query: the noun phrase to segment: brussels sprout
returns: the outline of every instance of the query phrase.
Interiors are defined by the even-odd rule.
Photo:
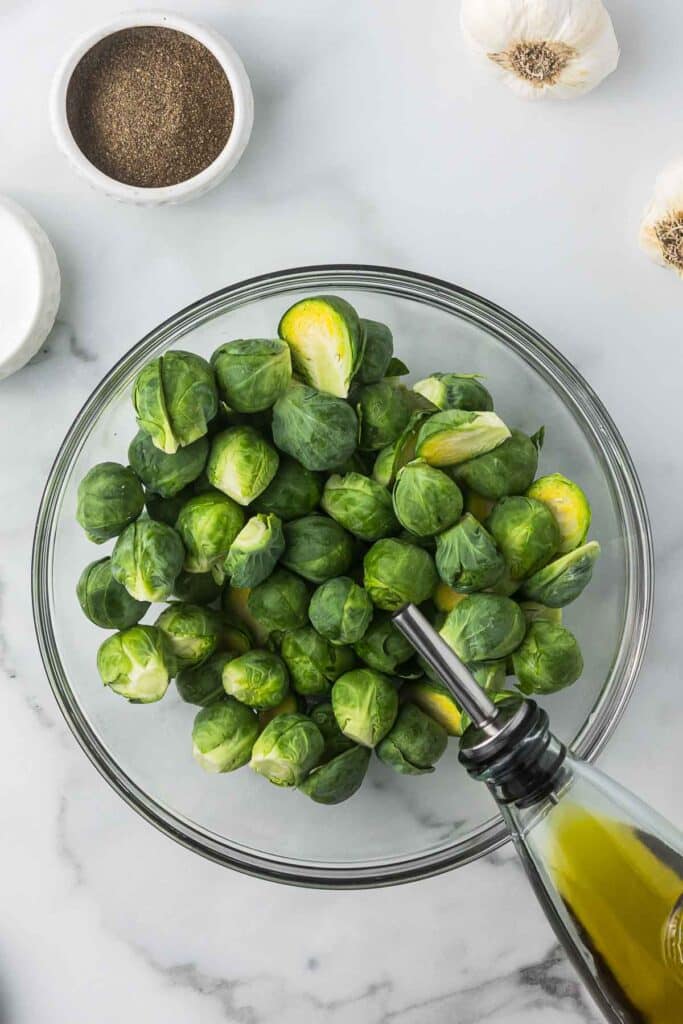
[[[550,608],[538,602],[532,601],[520,601],[519,605],[523,613],[528,624],[532,622],[540,620],[552,622],[561,625],[563,617],[561,608]]]
[[[327,694],[333,681],[344,671],[348,671],[353,665],[348,663],[348,653],[344,659],[347,663],[338,670],[337,659],[337,652],[345,648],[335,648],[313,628],[307,625],[287,632],[282,639],[280,653],[290,673],[292,687],[297,693],[308,696],[315,696]]]
[[[510,430],[494,412],[473,412],[455,409],[442,412],[431,416],[420,426],[415,445],[415,456],[425,459],[431,465],[439,467],[455,465],[494,449],[504,442],[510,435]]]
[[[416,441],[421,425],[427,421],[431,414],[424,411],[418,411],[412,413],[407,425],[397,439],[391,444],[382,449],[377,457],[373,469],[373,478],[385,487],[389,487],[393,484],[400,469],[415,459]]]
[[[372,474],[373,480],[383,487],[386,488],[390,487],[394,480],[394,465],[396,456],[397,442],[386,446],[378,453],[373,466]]]
[[[115,579],[124,586],[130,595],[140,601],[164,601],[171,595],[177,577],[182,569],[185,553],[180,536],[171,526],[148,519],[141,519],[128,526],[117,540],[111,558],[111,571]]]
[[[355,746],[323,764],[314,768],[299,786],[300,790],[317,803],[328,805],[336,805],[348,799],[356,793],[364,780],[371,754],[369,750],[360,746]]]
[[[332,687],[331,700],[336,720],[342,732],[356,743],[372,748],[387,734],[393,725],[398,712],[398,693],[388,676],[370,669],[355,669],[339,677]]]
[[[376,748],[377,756],[385,763],[401,774],[416,775],[434,772],[434,765],[444,753],[448,742],[448,734],[445,728],[421,710],[416,704],[406,703],[401,708],[395,723],[391,730]]]
[[[484,525],[495,505],[495,501],[488,499],[469,490],[464,489],[464,511],[470,514]]]
[[[513,580],[519,580],[530,576],[549,562],[557,551],[559,540],[559,531],[553,515],[545,505],[535,499],[519,496],[502,498],[496,505],[487,522],[488,528],[502,552]]]
[[[420,604],[431,596],[438,581],[433,559],[429,553],[421,548],[400,539],[388,538],[376,542],[364,557],[364,586],[376,606],[387,611],[397,611],[408,603]]]
[[[213,370],[207,361],[195,354],[181,351],[170,351],[146,365],[135,378],[133,400],[139,428],[149,433],[155,446],[168,453],[173,453],[207,434],[208,424],[218,412],[218,400]]]
[[[447,688],[439,682],[432,680],[421,680],[407,686],[404,691],[412,702],[419,707],[445,730],[448,735],[457,736],[462,735],[462,714]]]
[[[352,644],[361,639],[368,627],[372,618],[373,610],[372,603],[368,594],[350,578],[341,576],[326,581],[315,590],[311,599],[308,612],[311,623],[319,634],[334,644],[345,645]]]
[[[283,660],[272,652],[261,650],[252,650],[231,660],[224,665],[222,676],[223,686],[226,693],[243,703],[257,709],[266,709],[275,707],[282,701],[288,691],[288,673]]]
[[[221,628],[220,618],[217,612],[207,608],[180,602],[173,602],[161,613],[155,624],[164,634],[179,668],[197,666],[215,652],[219,643]]]
[[[396,440],[405,429],[410,419],[412,410],[407,388],[395,387],[385,380],[373,384],[363,385],[354,397],[359,426],[359,448],[368,451],[379,451]]]
[[[351,380],[357,371],[362,360],[365,335],[355,309],[343,299],[333,296],[320,296],[301,300],[288,309],[281,318],[278,333],[290,347],[294,371],[301,380],[320,391],[342,398],[347,396]]]
[[[444,472],[431,466],[423,460],[414,460],[402,468],[398,473],[393,493],[393,505],[396,516],[403,527],[419,537],[432,536],[441,532],[454,524],[462,514],[463,498],[458,485]]]
[[[178,516],[183,506],[195,493],[194,489],[190,486],[170,498],[164,498],[152,492],[147,492],[145,496],[145,506],[149,517],[159,522],[175,527]]]
[[[312,709],[309,716],[319,729],[323,737],[325,746],[321,760],[325,763],[340,754],[355,747],[355,743],[342,732],[336,719],[331,703],[327,702],[317,705]]]
[[[223,564],[231,545],[244,524],[244,512],[230,497],[215,490],[194,496],[182,507],[175,526],[185,547],[184,569],[192,574],[211,572],[219,583],[223,580]]]
[[[558,472],[538,479],[527,490],[527,496],[540,501],[550,509],[557,523],[560,536],[558,554],[565,554],[582,544],[587,536],[591,522],[591,509],[586,496],[579,486]]]
[[[495,705],[515,697],[509,690],[501,690],[499,691],[489,691],[488,695]],[[463,710],[462,715],[462,732],[464,733],[471,723],[471,719],[467,712]]]
[[[448,615],[439,633],[465,663],[495,660],[504,658],[518,647],[524,638],[526,624],[523,614],[516,603],[508,598],[490,594],[473,594],[454,608]]]
[[[286,389],[291,379],[292,370],[289,346],[284,341],[264,339],[233,340],[219,347],[212,356],[211,363],[215,372],[219,390],[230,409],[243,413],[253,414],[270,408]]]
[[[209,448],[208,439],[203,437],[170,455],[154,445],[151,435],[140,429],[128,448],[128,458],[132,468],[148,490],[160,495],[164,498],[170,498],[178,494],[198,477],[206,464]]]
[[[90,469],[78,485],[76,519],[90,540],[98,544],[118,535],[141,514],[144,504],[144,493],[140,483],[132,469],[113,462],[103,462]]]
[[[151,703],[160,700],[165,694],[171,677],[175,671],[175,663],[162,632],[154,626],[136,625],[106,639],[100,647],[97,656],[97,667],[104,684],[133,703]]]
[[[410,374],[410,371],[406,364],[398,357],[393,356],[390,360],[385,374],[385,378],[399,378]]]
[[[393,511],[391,496],[385,487],[368,477],[351,471],[344,476],[334,475],[329,477],[325,485],[321,504],[325,512],[361,540],[372,542],[397,531],[398,524]]]
[[[273,708],[259,710],[257,716],[260,731],[262,730],[275,718],[281,715],[290,714],[301,712],[305,709],[305,701],[300,698],[296,693],[288,692],[280,703]]]
[[[250,591],[247,602],[250,613],[266,632],[281,632],[299,628],[307,623],[307,615],[310,597],[308,588],[303,580],[284,570],[278,569],[268,578]]]
[[[468,666],[473,676],[479,685],[488,693],[494,693],[500,690],[504,690],[507,676],[505,659],[500,660],[481,662],[477,664],[472,664]]]
[[[365,336],[364,354],[355,378],[362,384],[374,383],[385,377],[393,355],[393,338],[391,330],[385,324],[372,320],[362,318],[360,322]]]
[[[176,679],[176,685],[179,695],[184,702],[204,707],[226,697],[222,680],[222,673],[224,666],[235,656],[227,652],[217,652],[210,656],[207,660],[196,666],[183,668],[179,672]]]
[[[372,669],[389,674],[394,674],[400,665],[408,661],[415,653],[411,645],[394,626],[390,616],[377,611],[362,638],[355,642],[353,646],[356,655]]]
[[[83,612],[91,622],[103,628],[122,630],[134,625],[145,615],[149,607],[149,602],[136,600],[128,592],[112,575],[111,558],[107,557],[91,563],[83,570],[77,584],[77,596]]]
[[[285,544],[281,521],[277,516],[258,514],[249,519],[231,545],[225,564],[225,574],[230,577],[231,585],[240,588],[253,587],[262,582],[271,574],[284,550]]]
[[[550,608],[561,608],[576,600],[591,580],[594,566],[600,555],[600,545],[593,541],[570,552],[551,562],[526,580],[522,586],[521,592],[524,597],[541,603]]]
[[[221,622],[220,649],[236,655],[244,654],[254,646],[252,634],[247,624],[236,616],[224,611],[221,615]],[[244,591],[233,591],[233,593],[249,593]],[[229,591],[230,587],[225,589]]]
[[[288,787],[298,786],[306,776],[319,762],[324,750],[324,740],[316,724],[303,714],[296,713],[277,716],[269,723],[255,742],[250,763],[250,767],[276,785]]]
[[[351,537],[334,520],[322,515],[310,515],[285,524],[284,529],[286,546],[281,561],[285,567],[313,582],[320,583],[335,576],[344,574],[350,568],[353,556],[353,545]]]
[[[492,411],[494,407],[493,400],[487,389],[480,383],[481,377],[477,374],[434,373],[430,376],[418,382],[413,386],[413,390],[419,393],[441,410],[457,409],[471,411]]]
[[[268,643],[269,633],[254,616],[249,609],[248,601],[251,592],[249,588],[233,588],[226,584],[221,597],[221,605],[227,620],[236,626],[240,626],[247,631],[247,636],[251,635],[258,645],[262,646]]]
[[[505,573],[505,562],[493,539],[484,526],[470,514],[465,514],[460,521],[437,537],[436,542],[436,568],[442,580],[459,591],[466,593],[485,589],[494,585]]]
[[[510,437],[493,450],[459,465],[454,472],[457,481],[483,497],[496,500],[508,495],[523,494],[535,476],[538,463],[538,435],[531,437],[516,429],[512,429]]]
[[[357,446],[358,424],[355,412],[347,402],[330,394],[323,393],[301,384],[295,383],[279,398],[274,407],[272,428],[274,441],[278,449],[295,458],[309,471],[320,471],[338,468],[352,455]]]
[[[531,624],[521,645],[514,653],[512,657],[514,672],[519,682],[519,689],[526,694],[548,694],[569,686],[579,678],[583,670],[583,660],[579,646],[573,634],[563,626],[540,620]]]
[[[275,449],[251,426],[236,426],[218,434],[213,438],[207,464],[207,477],[212,486],[243,506],[248,505],[266,489],[274,477],[278,467],[279,457]]]
[[[252,506],[257,512],[276,515],[283,521],[287,521],[308,515],[318,505],[322,492],[322,486],[318,476],[293,459],[281,458],[277,472],[268,487],[252,502]]]
[[[447,613],[468,596],[467,594],[458,591],[442,582],[439,582],[434,592],[433,597],[434,605],[439,612]]]
[[[195,718],[192,732],[193,756],[204,770],[213,773],[234,771],[249,762],[258,733],[258,723],[255,714],[241,703],[228,697],[223,697],[220,701],[213,703],[199,711]]]
[[[213,603],[220,596],[222,588],[215,580],[211,573],[190,573],[183,570],[176,579],[173,590],[173,596],[181,601],[197,605],[207,605]]]

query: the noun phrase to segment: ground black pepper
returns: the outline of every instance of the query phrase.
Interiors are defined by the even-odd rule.
[[[232,130],[234,110],[232,91],[227,76],[218,61],[204,45],[185,33],[162,27],[146,26],[122,30],[106,37],[85,54],[73,72],[67,91],[67,118],[75,142],[95,167],[120,182],[139,187],[164,187],[182,182],[204,170],[222,151]]]

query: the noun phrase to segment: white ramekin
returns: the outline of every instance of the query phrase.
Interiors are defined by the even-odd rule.
[[[50,99],[50,112],[52,128],[59,147],[77,172],[93,187],[114,199],[139,205],[158,205],[178,203],[203,194],[221,182],[237,164],[250,138],[253,122],[253,96],[249,79],[241,59],[229,43],[213,30],[173,13],[160,11],[123,13],[82,37],[65,57],[53,80]],[[74,140],[67,120],[66,97],[70,79],[81,58],[98,42],[115,32],[137,26],[157,26],[176,30],[193,37],[205,46],[216,58],[225,72],[232,90],[234,105],[234,117],[232,129],[224,149],[212,163],[197,175],[175,185],[155,188],[138,187],[119,182],[100,171],[87,159]]]

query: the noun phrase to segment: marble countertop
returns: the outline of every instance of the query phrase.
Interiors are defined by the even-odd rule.
[[[624,434],[642,478],[652,515],[658,559],[658,600],[654,631],[639,686],[601,764],[669,816],[680,819],[680,625],[682,539],[678,501],[683,497],[681,316],[683,284],[642,257],[635,242],[640,213],[661,165],[679,155],[681,5],[662,0],[651,13],[625,0],[609,0],[622,50],[621,68],[594,93],[575,103],[528,105],[468,64],[458,33],[456,0],[315,0],[186,0],[184,11],[224,32],[244,57],[257,100],[255,131],[241,165],[223,186],[192,205],[154,210],[121,206],[87,190],[58,154],[49,133],[46,100],[52,70],[73,38],[120,7],[114,0],[4,1],[1,5],[0,191],[27,206],[52,238],[63,272],[63,297],[58,322],[39,356],[23,371],[0,384],[0,725],[3,879],[0,920],[0,1020],[17,1024],[233,1022],[237,1024],[586,1024],[599,1018],[551,935],[509,849],[448,875],[387,891],[332,893],[287,889],[229,873],[186,852],[143,823],[103,782],[80,751],[57,711],[36,649],[30,609],[29,560],[35,509],[56,448],[81,404],[112,363],[153,325],[198,296],[250,275],[298,264],[357,261],[407,267],[453,280],[509,308],[551,339],[594,385]]]

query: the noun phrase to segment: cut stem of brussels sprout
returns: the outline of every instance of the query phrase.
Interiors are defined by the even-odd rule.
[[[103,628],[122,630],[134,625],[145,615],[149,607],[149,602],[135,600],[113,576],[111,570],[111,559],[107,557],[91,563],[83,570],[77,584],[77,596],[83,612],[91,622]]]
[[[78,486],[76,519],[91,541],[98,544],[118,535],[141,514],[144,504],[144,494],[141,484],[132,469],[113,462],[103,462],[90,469]]]
[[[494,508],[487,523],[488,528],[504,557],[512,580],[521,580],[531,575],[548,563],[556,553],[559,542],[559,532],[555,519],[547,507],[537,500],[521,496],[512,496],[501,499]]]
[[[459,410],[448,410],[429,417],[420,427],[416,442],[415,451],[416,456],[437,467],[455,465],[494,449],[510,436],[510,430],[494,412],[474,412]]]
[[[371,755],[369,749],[359,746],[355,746],[341,753],[326,763],[314,768],[299,786],[300,790],[317,803],[328,805],[336,805],[348,799],[356,793],[364,780]]]
[[[111,559],[111,570],[115,579],[125,587],[129,594],[137,600],[152,602],[166,600],[172,593],[176,579],[182,569],[185,553],[179,534],[171,527],[153,520],[141,519],[127,527],[117,540]]]
[[[293,383],[274,405],[272,429],[274,442],[278,449],[293,457],[311,472],[337,469],[349,459],[356,449],[358,437],[358,422],[355,412],[347,402],[331,394],[324,393],[302,384]]]
[[[593,541],[574,550],[551,562],[526,580],[523,584],[521,590],[522,595],[529,600],[536,601],[550,608],[562,608],[578,598],[592,578],[594,566],[600,555],[600,545]]]
[[[176,685],[179,695],[184,702],[195,705],[205,707],[225,697],[222,679],[222,673],[224,666],[236,655],[226,652],[217,652],[198,666],[180,669],[176,679]]]
[[[147,432],[139,430],[128,448],[128,458],[132,468],[148,490],[160,495],[165,498],[170,498],[178,494],[201,474],[207,461],[209,446],[207,438],[203,437],[172,454],[168,454],[155,446],[151,437]]]
[[[258,733],[258,722],[254,713],[248,708],[231,698],[224,696],[221,700],[202,709],[195,718],[192,732],[193,756],[204,770],[211,773],[221,773],[236,770],[249,762]]]
[[[376,542],[364,557],[364,586],[373,602],[378,608],[388,611],[397,611],[409,603],[420,604],[431,596],[438,582],[434,561],[429,552],[403,540],[388,538]]]
[[[279,715],[267,725],[254,744],[250,764],[252,769],[265,777],[272,783],[279,786],[288,787],[298,786],[315,766],[319,763],[324,751],[324,741],[320,731],[313,721],[302,714]]]
[[[525,635],[526,621],[518,605],[509,598],[490,594],[472,594],[448,613],[445,621],[439,632],[464,663],[488,661],[501,659],[512,653],[521,643]]]
[[[212,486],[228,496],[242,506],[248,505],[266,489],[275,476],[279,461],[278,453],[256,430],[248,426],[237,426],[217,434],[212,441],[207,466],[207,477]]]
[[[439,533],[456,523],[462,513],[463,497],[457,484],[445,473],[422,460],[414,460],[402,468],[398,473],[393,492],[393,506],[397,519],[406,530],[420,537],[428,537]]]
[[[308,607],[310,598],[309,589],[303,580],[284,570],[278,569],[259,585],[250,590],[247,601],[249,611],[261,628],[269,634],[282,632],[304,626],[307,622]]]
[[[436,568],[441,578],[445,583],[459,591],[468,593],[487,589],[500,580],[505,571],[505,561],[494,540],[485,528],[473,516],[466,514],[460,521],[438,536],[436,540]]]
[[[526,694],[546,694],[555,692],[572,684],[579,678],[583,670],[583,660],[579,646],[573,634],[564,627],[547,621],[537,620],[529,625],[524,641],[512,655],[513,670],[518,680],[520,690]]]
[[[134,386],[133,401],[140,429],[149,433],[155,446],[170,454],[204,436],[207,432],[209,422],[215,417],[218,410],[218,398],[213,370],[207,361],[195,354],[181,351],[170,351],[146,365],[137,376]]]
[[[137,625],[107,638],[100,647],[97,656],[98,671],[105,685],[132,703],[152,703],[161,699],[167,691],[171,676],[175,673],[175,663],[162,632],[156,627]]]
[[[371,542],[394,533],[398,531],[398,522],[394,514],[391,496],[385,487],[368,477],[356,472],[349,472],[345,476],[333,475],[328,478],[322,496],[322,507],[327,514],[360,540]]]
[[[559,554],[565,554],[581,545],[587,536],[591,522],[591,508],[586,496],[579,486],[558,472],[538,479],[528,489],[527,496],[540,501],[549,508],[555,519],[560,533]]]
[[[262,650],[252,650],[226,663],[223,669],[222,678],[225,692],[242,703],[259,710],[276,707],[284,698],[288,689],[288,673],[285,665],[281,658],[271,652]]]
[[[348,302],[336,296],[320,296],[299,301],[285,312],[279,324],[278,333],[290,347],[294,371],[301,380],[320,391],[342,398],[347,396],[351,380],[361,364],[365,335],[356,312]]]
[[[401,707],[395,723],[389,733],[377,746],[376,751],[378,758],[401,774],[416,775],[434,772],[434,765],[444,753],[448,743],[448,733],[440,724],[424,712],[415,704],[407,703]]]
[[[493,450],[461,464],[454,470],[457,481],[486,499],[497,500],[508,495],[518,495],[524,493],[535,476],[538,463],[538,447],[534,440],[520,430],[512,429],[510,437]]]
[[[247,587],[252,588],[265,580],[272,572],[285,549],[285,543],[281,520],[277,516],[258,514],[251,517],[234,540],[225,561],[225,573],[230,579],[231,585],[240,588]]]
[[[174,601],[161,613],[155,624],[164,634],[179,668],[193,667],[200,664],[216,651],[220,640],[221,622],[218,613],[208,608]]]
[[[214,351],[211,362],[215,372],[220,393],[229,407],[237,412],[251,414],[269,409],[286,389],[291,379],[292,370],[289,345],[280,340],[256,339],[230,341]]]
[[[372,601],[365,590],[348,577],[337,577],[320,585],[313,593],[308,610],[310,621],[318,633],[333,644],[344,645],[353,644],[362,638],[371,622],[373,611]]]
[[[373,320],[361,319],[360,323],[365,336],[364,354],[355,378],[361,383],[366,384],[377,382],[386,376],[393,354],[393,338],[391,330],[384,324]]]
[[[398,712],[398,693],[390,679],[383,674],[370,669],[355,669],[341,676],[333,685],[331,699],[335,717],[341,730],[346,736],[362,746],[373,748],[390,731]]]
[[[494,407],[492,397],[486,388],[480,382],[482,378],[476,374],[435,373],[417,383],[412,388],[441,410],[457,409],[469,411],[492,411]]]

